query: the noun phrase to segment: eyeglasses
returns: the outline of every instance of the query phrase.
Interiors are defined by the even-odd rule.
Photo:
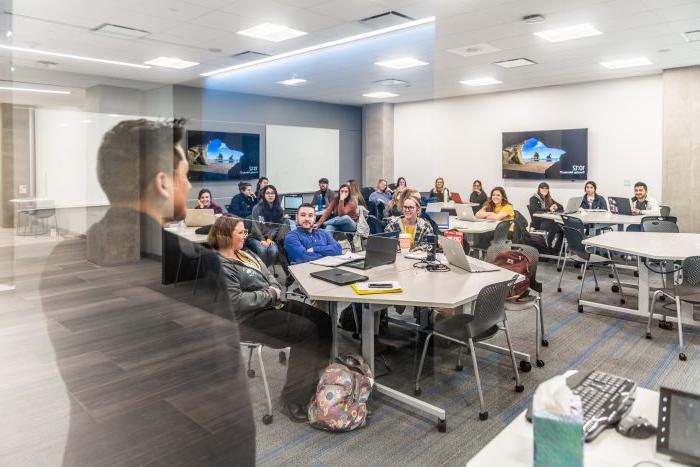
[[[403,210],[406,211],[412,211],[416,210],[416,207],[414,206],[403,206]]]
[[[247,237],[249,233],[250,232],[246,229],[245,229],[240,233],[245,237]]]

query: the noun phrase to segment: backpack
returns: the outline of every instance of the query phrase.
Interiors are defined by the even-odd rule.
[[[516,299],[524,297],[528,294],[532,278],[532,267],[530,259],[523,253],[513,250],[507,250],[498,254],[494,260],[493,264],[524,276],[526,280],[517,282],[514,286],[509,299]]]
[[[346,355],[336,358],[336,362],[329,364],[321,374],[315,395],[309,404],[308,413],[309,422],[313,427],[329,431],[338,432],[350,431],[365,425],[367,420],[367,404],[374,382],[371,369],[363,357],[356,355]]]

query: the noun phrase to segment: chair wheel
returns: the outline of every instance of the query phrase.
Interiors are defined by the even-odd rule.
[[[647,339],[650,339],[651,341],[652,337],[652,334],[649,332],[648,331],[645,335],[646,340]]]
[[[414,391],[414,396],[418,396],[417,397],[421,395],[422,393],[422,389],[420,388],[415,388]]]
[[[287,357],[285,352],[284,351],[280,351],[278,356],[280,364],[284,364],[283,365],[287,362]]]
[[[484,412],[480,412],[479,415],[479,419],[482,421],[484,421],[488,419],[488,411]]]
[[[545,366],[545,362],[542,360],[536,360],[536,366],[541,368],[541,367]]]
[[[530,362],[523,360],[521,361],[520,362],[520,370],[526,373],[531,371],[532,367]]]
[[[596,286],[594,289],[595,292],[599,292],[600,291],[600,287]]]
[[[626,299],[622,298],[620,299],[620,303],[624,305],[626,303]]]
[[[455,367],[455,371],[461,372],[462,370],[463,372],[463,365],[459,364],[461,365],[456,365]]]
[[[256,373],[254,369],[248,369],[247,374],[249,378],[254,378]]]
[[[659,300],[664,301],[666,300],[666,296],[664,295],[660,295],[659,298]]]
[[[579,313],[583,313],[583,305],[578,305],[578,311]]]
[[[269,414],[267,414],[263,416],[262,420],[265,425],[267,425],[271,424],[273,420],[273,416]]]
[[[443,420],[439,419],[437,425],[438,431],[441,433],[445,433],[447,430],[446,420]]]
[[[687,359],[687,356],[683,353],[679,353],[679,360],[684,361],[688,360]]]
[[[614,279],[614,274],[610,273],[609,273],[608,277],[612,279],[613,277]]]
[[[557,289],[557,292],[561,293],[562,291],[562,290],[559,286]]]
[[[546,339],[542,339],[541,341],[541,345],[544,347],[548,347],[549,345],[549,341]]]
[[[524,390],[524,385],[520,384],[515,386],[515,392],[523,392]]]
[[[560,267],[558,267],[557,270],[557,272],[561,272],[562,268]]]
[[[618,285],[612,285],[611,288],[612,292],[616,293],[620,292],[618,291],[620,290]]]

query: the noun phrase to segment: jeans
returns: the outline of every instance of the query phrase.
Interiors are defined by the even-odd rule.
[[[286,383],[282,392],[282,401],[287,404],[298,404],[306,407],[315,393],[319,378],[319,373],[329,364],[332,339],[332,326],[330,316],[325,312],[304,303],[296,301],[287,301],[283,310],[267,309],[258,311],[240,323],[240,336],[242,341],[258,342],[274,348],[282,348],[291,346]]]
[[[266,266],[270,266],[275,263],[278,257],[279,253],[279,249],[276,243],[272,243],[267,247],[264,246],[261,241],[254,239],[248,238],[247,243],[248,247],[264,262]]]
[[[340,216],[328,220],[323,224],[326,230],[332,232],[336,231],[345,232],[355,232],[357,228],[356,222],[348,215]]]

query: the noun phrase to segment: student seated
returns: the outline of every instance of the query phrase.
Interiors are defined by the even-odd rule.
[[[429,197],[433,199],[438,202],[450,202],[450,194],[449,190],[445,186],[444,180],[442,177],[438,177],[435,181],[434,187],[431,189]]]
[[[198,200],[197,204],[193,209],[213,209],[215,214],[223,214],[223,208],[214,202],[213,201],[212,195],[209,189],[204,188],[199,191],[198,196]]]
[[[343,183],[340,187],[336,198],[327,206],[314,226],[316,228],[325,227],[328,231],[355,232],[357,228],[358,212],[357,200],[351,194],[349,185]]]
[[[240,192],[232,198],[230,205],[230,213],[243,219],[250,218],[252,210],[256,203],[256,199],[253,193],[253,189],[251,184],[246,182],[241,182],[238,186]]]
[[[319,198],[321,201],[321,210],[328,206],[335,197],[335,193],[329,187],[329,182],[326,177],[319,179],[319,190],[314,192],[311,204],[315,207],[319,207]]]
[[[657,200],[648,196],[648,191],[647,186],[644,182],[638,181],[634,186],[634,195],[630,201],[632,214],[635,215],[656,216],[660,215],[660,206]],[[628,225],[626,231],[641,231],[641,225]]]
[[[529,200],[529,210],[531,214],[537,213],[558,212],[563,212],[563,207],[552,198],[549,186],[545,181],[538,185],[537,191]],[[559,229],[554,221],[550,219],[542,219],[534,216],[531,220],[532,227],[537,230],[548,231],[548,237],[553,236]]]
[[[397,232],[411,234],[411,248],[425,241],[427,235],[433,234],[433,230],[429,223],[420,217],[421,209],[420,198],[413,195],[406,197],[403,201],[403,216],[392,217],[385,228],[385,232]]]
[[[375,203],[382,206],[379,208],[383,211],[384,209],[389,203],[391,201],[393,192],[388,187],[386,179],[380,179],[377,183],[377,187],[375,191],[371,194],[368,201]]]
[[[476,218],[503,221],[512,221],[514,218],[514,210],[512,205],[508,200],[504,188],[500,187],[496,187],[491,190],[489,199],[479,211],[475,215]]]
[[[315,209],[312,204],[304,203],[298,208],[296,219],[297,229],[286,234],[285,241],[285,249],[289,262],[292,264],[304,263],[327,256],[334,256],[342,254],[342,248],[327,230],[314,228],[315,216]]]
[[[348,179],[347,184],[350,188],[350,193],[352,197],[354,197],[358,204],[363,206],[367,208],[366,201],[361,192],[361,188],[358,181],[353,179]]]
[[[477,179],[473,181],[473,188],[469,200],[470,203],[474,203],[477,204],[473,208],[474,213],[478,212],[486,201],[487,201],[487,197],[483,190],[481,181]]]
[[[268,178],[263,176],[264,177],[260,177],[258,181],[254,192],[255,196],[258,200],[262,198],[264,193],[262,191],[264,188],[270,184]]]
[[[579,206],[584,209],[607,210],[607,203],[604,197],[598,194],[597,193],[597,186],[595,182],[588,180],[585,185],[585,193]]]
[[[251,220],[251,230],[247,242],[247,246],[256,253],[268,267],[276,262],[279,254],[279,247],[282,243],[288,230],[288,225],[276,189],[273,185],[268,185],[263,188],[263,197],[255,206],[252,211]]]
[[[309,305],[297,301],[281,302],[282,288],[265,265],[255,254],[242,250],[247,236],[243,219],[228,216],[224,216],[217,219],[208,236],[208,244],[219,253],[223,281],[240,329],[240,340],[258,342],[276,348],[291,347],[286,383],[282,392],[282,400],[290,419],[295,422],[307,422],[307,405],[316,391],[320,371],[328,365],[332,341],[331,320],[327,314]]]
[[[407,185],[406,179],[403,177],[398,177],[396,182],[395,187],[393,190],[395,193],[404,191],[408,186]]]

